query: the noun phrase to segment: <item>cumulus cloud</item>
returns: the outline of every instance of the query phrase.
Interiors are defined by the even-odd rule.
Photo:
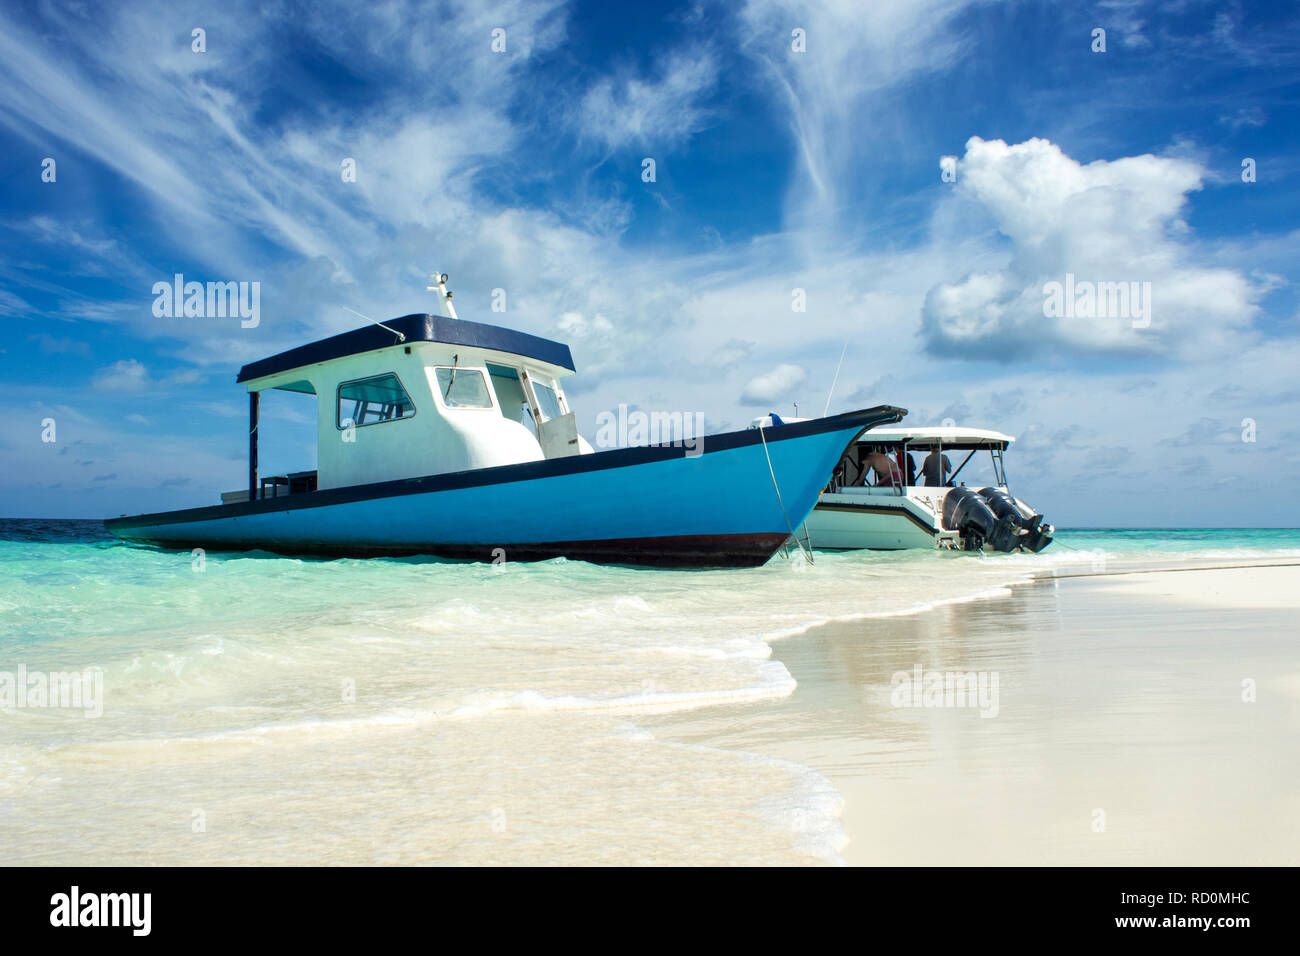
[[[135,359],[123,359],[97,371],[92,380],[93,387],[106,391],[125,392],[141,391],[151,385],[145,366]]]
[[[70,353],[90,357],[91,351],[89,344],[83,340],[70,338],[56,337],[43,333],[39,333],[34,335],[28,336],[28,340],[37,342],[42,352],[49,354],[59,354]]]
[[[1195,258],[1183,212],[1188,194],[1201,188],[1205,170],[1185,159],[1145,155],[1081,164],[1048,140],[1035,138],[1015,145],[971,137],[958,169],[958,194],[987,213],[1009,242],[1009,260],[1003,268],[974,272],[931,288],[923,306],[922,337],[932,354],[1013,361],[1046,351],[1077,353],[1205,353],[1221,347],[1252,323],[1260,290],[1238,271],[1200,264]],[[1044,314],[1050,282],[1082,293],[1087,284],[1124,283],[1136,300],[1149,290],[1145,316],[1103,295],[1090,305],[1081,298],[1063,314]]]
[[[1240,444],[1242,439],[1242,430],[1240,425],[1206,417],[1203,417],[1191,424],[1180,434],[1165,440],[1167,444],[1177,447],[1202,447],[1215,444]]]
[[[92,377],[91,384],[94,388],[106,391],[123,392],[137,392],[148,388],[192,385],[205,381],[204,376],[198,370],[182,368],[160,377],[153,376],[141,362],[135,359],[123,359],[101,368]]]
[[[714,350],[708,364],[720,369],[729,370],[746,360],[752,355],[756,343],[738,338],[731,338]]]
[[[573,338],[583,338],[593,334],[601,335],[613,331],[613,326],[604,316],[598,313],[592,319],[588,320],[579,312],[570,311],[563,313],[557,321],[558,328]]]
[[[752,405],[762,405],[772,403],[785,396],[807,379],[808,375],[807,370],[800,366],[789,364],[781,364],[768,372],[755,376],[744,386],[740,398],[741,403]]]
[[[1219,115],[1218,122],[1230,128],[1235,133],[1244,128],[1252,128],[1261,127],[1266,124],[1267,117],[1263,110],[1255,105],[1240,108],[1233,112]]]
[[[1100,0],[1098,6],[1099,12],[1103,13],[1105,25],[1119,35],[1122,47],[1133,49],[1151,46],[1151,41],[1142,33],[1145,23],[1138,15],[1143,5],[1143,0]]]
[[[1021,387],[1003,392],[991,392],[985,414],[992,419],[1003,419],[1023,412],[1027,406],[1024,391]]]
[[[848,402],[852,405],[856,406],[887,402],[885,395],[896,387],[897,381],[894,375],[885,375],[868,384],[862,385],[850,392],[848,396]]]
[[[958,425],[965,425],[969,423],[971,412],[971,406],[964,400],[959,400],[945,406],[938,416],[940,423],[951,421]]]

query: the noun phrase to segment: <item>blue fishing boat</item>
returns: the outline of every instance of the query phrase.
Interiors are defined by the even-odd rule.
[[[124,540],[169,548],[260,549],[291,555],[378,556],[424,554],[492,561],[565,557],[596,562],[670,566],[756,566],[765,562],[788,541],[812,509],[843,451],[867,428],[899,421],[906,410],[883,406],[817,419],[644,446],[595,451],[579,433],[561,383],[575,369],[568,346],[521,332],[458,319],[443,275],[434,279],[442,314],[411,314],[349,331],[245,365],[236,379],[250,394],[248,488],[223,494],[221,505],[109,519],[107,529]],[[315,395],[317,408],[317,469],[264,477],[258,471],[259,394],[268,388]]]

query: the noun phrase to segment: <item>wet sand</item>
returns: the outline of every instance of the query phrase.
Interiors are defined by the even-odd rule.
[[[848,840],[840,855],[850,864],[1295,865],[1300,859],[1300,712],[1300,565],[1121,573],[1041,579],[1000,596],[938,607],[917,615],[829,625],[775,643],[774,652],[799,683],[783,701],[725,706],[638,721],[661,739],[760,753],[810,766],[826,775],[845,800],[841,818]],[[919,670],[922,677],[931,671],[973,673],[997,684],[995,706],[897,706],[928,701],[902,693]],[[968,703],[960,697],[938,695],[928,703]]]

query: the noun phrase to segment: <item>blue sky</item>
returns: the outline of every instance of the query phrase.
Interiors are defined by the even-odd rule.
[[[233,381],[240,364],[358,324],[345,306],[379,318],[428,309],[427,272],[448,271],[460,315],[568,341],[580,371],[567,388],[589,438],[599,412],[619,406],[704,413],[713,431],[737,428],[768,409],[821,413],[845,341],[849,349],[829,406],[905,405],[916,424],[951,419],[1020,436],[1007,462],[1013,489],[1063,525],[1300,525],[1300,498],[1287,490],[1300,462],[1300,266],[1300,13],[1294,3],[1096,2],[661,3],[640,6],[519,1],[496,4],[46,3],[10,5],[0,15],[0,322],[0,371],[11,409],[0,425],[0,484],[10,516],[95,516],[205,504],[244,482],[246,400]],[[178,272],[195,281],[260,281],[262,320],[154,317],[152,286]],[[1118,317],[1045,317],[1043,286],[1070,273],[1085,281],[1151,283],[1150,325]],[[277,395],[267,399],[263,472],[312,466],[311,400]],[[489,310],[494,288],[507,290],[505,314]],[[955,157],[956,182],[940,177],[943,156]],[[356,182],[341,179],[342,159],[356,160]],[[206,52],[193,51],[193,28],[206,30]],[[492,51],[493,29],[505,30],[505,53]],[[1106,30],[1106,51],[1092,51],[1094,29]],[[655,160],[655,182],[642,181],[643,159]],[[1255,182],[1241,180],[1245,158],[1255,160]],[[55,160],[55,181],[42,181],[44,159]],[[40,440],[51,417],[57,440]]]

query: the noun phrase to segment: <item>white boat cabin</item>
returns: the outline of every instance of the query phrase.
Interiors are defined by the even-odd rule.
[[[445,287],[446,276],[434,277],[443,314],[412,314],[343,333],[244,366],[237,379],[250,393],[249,489],[222,495],[225,502],[478,469],[592,452],[590,445],[580,437],[560,381],[575,371],[568,346],[513,330],[458,320]],[[258,474],[259,394],[268,388],[317,396],[317,471],[262,477]]]

